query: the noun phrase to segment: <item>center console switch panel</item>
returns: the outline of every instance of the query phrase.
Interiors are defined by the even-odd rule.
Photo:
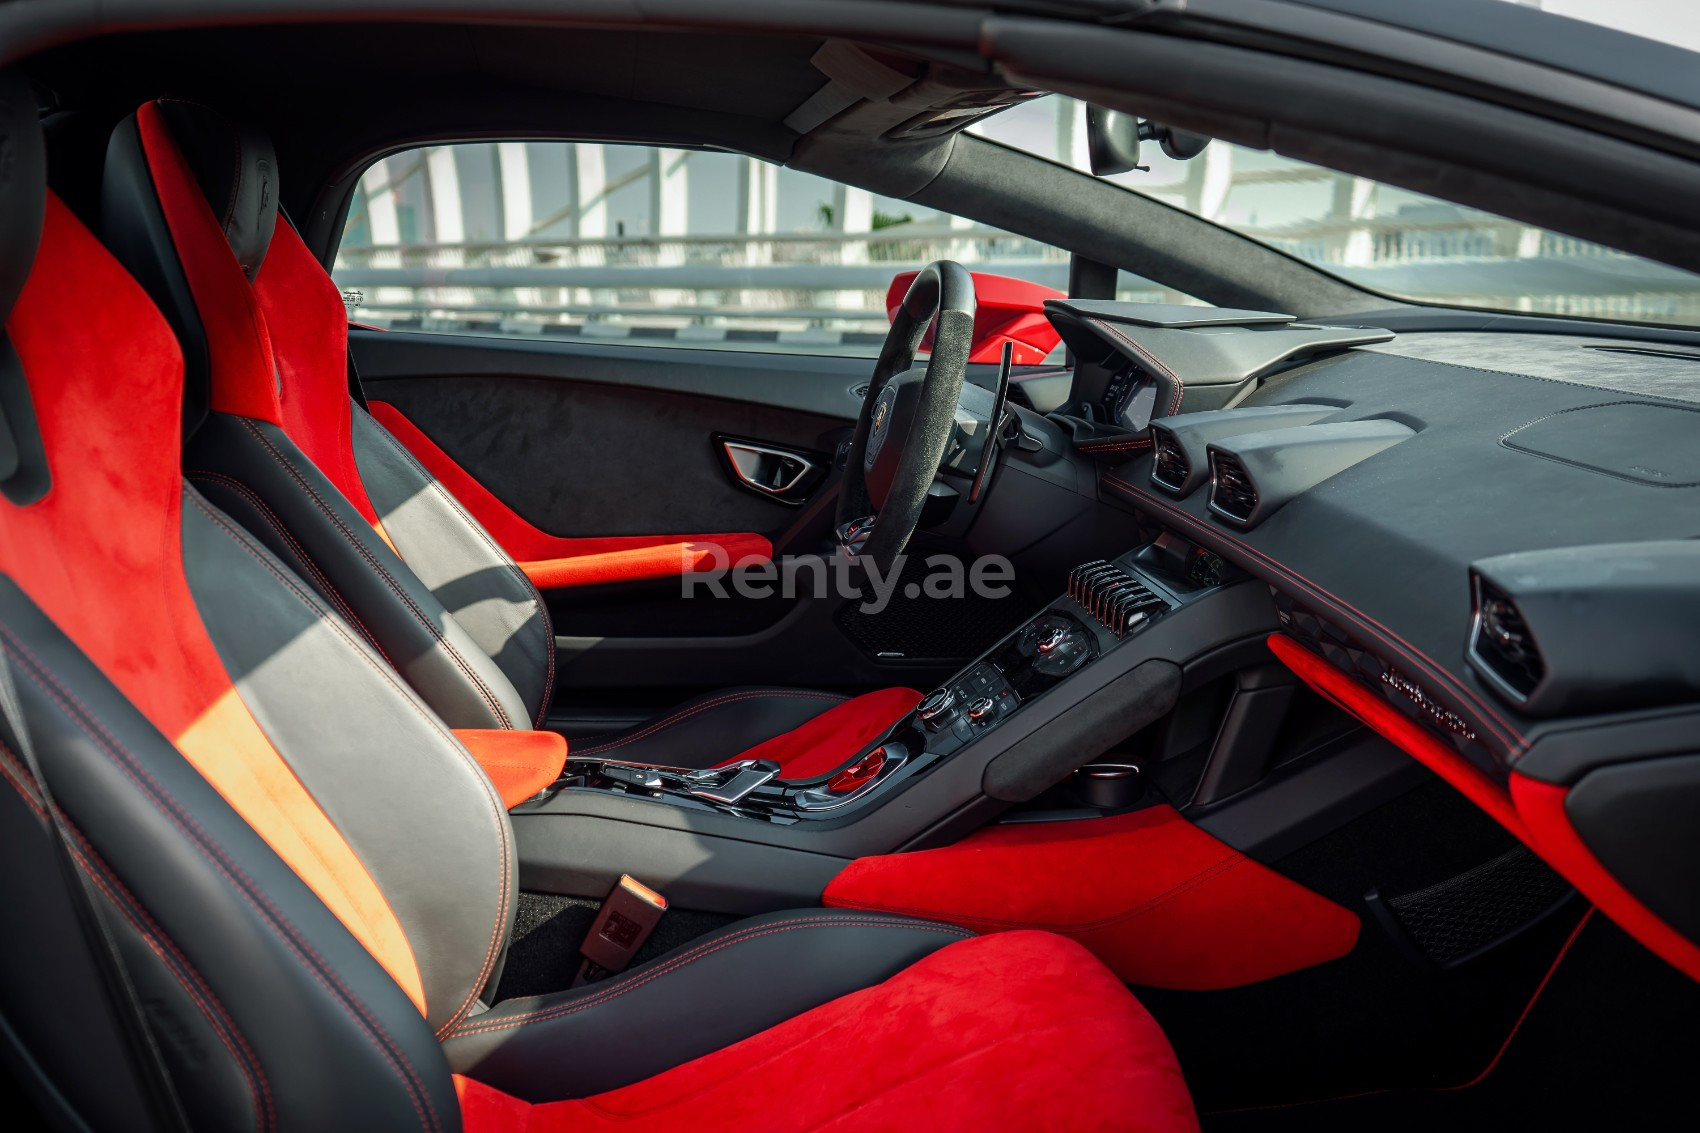
[[[1003,640],[949,682],[929,693],[879,741],[856,753],[830,775],[787,781],[779,764],[749,759],[715,768],[697,770],[570,757],[560,779],[538,799],[562,792],[597,792],[667,804],[678,808],[784,825],[840,818],[908,777],[921,774],[992,731],[1027,704],[1071,678],[1169,610],[1193,597],[1161,583],[1137,564],[1136,551],[1113,561],[1088,562],[1071,572],[1067,593]],[[1071,714],[1094,727],[1120,726],[1126,698],[1112,697],[1101,706],[1109,714],[1100,721],[1092,712]],[[1161,701],[1142,694],[1138,701]],[[1059,757],[1080,758],[1070,750]]]

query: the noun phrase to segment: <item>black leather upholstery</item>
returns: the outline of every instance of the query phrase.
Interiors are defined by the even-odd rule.
[[[0,74],[0,215],[9,221],[0,225],[0,493],[16,504],[28,503],[46,493],[50,474],[41,450],[32,407],[20,365],[4,331],[6,320],[25,284],[40,239],[46,192],[44,144],[29,84],[15,73]]]
[[[38,122],[38,112],[28,83],[17,73],[0,74],[0,216],[8,219],[0,225],[0,329],[4,325],[27,279],[40,237],[46,190],[44,141]]]
[[[204,625],[243,703],[376,882],[413,948],[423,985],[428,1024],[440,1029],[465,1016],[497,978],[517,900],[517,856],[505,808],[483,771],[439,719],[410,691],[395,672],[244,530],[189,489],[183,506],[183,543],[187,580]]]
[[[260,131],[227,118],[205,106],[176,99],[162,99],[157,103],[249,282],[253,281],[269,248],[278,212],[276,161],[271,140]]]
[[[573,739],[572,754],[580,758],[597,757],[636,763],[697,768],[711,767],[737,756],[757,744],[799,726],[848,698],[841,695],[818,691],[778,687],[735,687],[703,694],[686,701],[658,716],[617,732]]]
[[[590,1095],[636,1082],[738,1041],[831,1000],[879,983],[942,946],[975,935],[957,927],[857,911],[816,909],[772,913],[743,920],[619,976],[570,992],[506,1001],[483,1014],[463,1021],[444,1041],[453,1069],[533,1102]]]
[[[193,483],[303,577],[455,728],[522,728],[542,726],[555,687],[555,634],[543,599],[510,557],[394,437],[351,402],[354,463],[393,552],[278,426],[206,410],[210,377],[206,340],[159,202],[134,115],[118,126],[108,150],[101,219],[109,246],[162,306],[185,347],[187,371],[185,468]],[[618,735],[595,737],[576,752],[691,767],[713,766],[808,720],[844,698],[806,690],[734,690],[711,693]],[[263,264],[275,222],[275,169],[269,142],[200,105],[164,100],[157,105],[250,282]],[[271,346],[284,373],[286,346],[274,337]]]
[[[109,142],[102,174],[100,234],[103,242],[131,275],[144,287],[175,333],[184,358],[184,434],[188,437],[207,415],[210,399],[210,360],[200,315],[178,257],[148,170],[136,120],[133,115],[118,125]]]
[[[433,1031],[382,967],[206,781],[114,688],[15,586],[0,575],[0,643],[12,668],[34,746],[56,799],[79,836],[85,866],[110,904],[105,913],[153,1023],[169,1071],[196,1129],[322,1130],[328,1128],[458,1128],[455,1096]],[[140,1105],[69,908],[44,828],[29,810],[32,797],[13,753],[0,753],[0,890],[7,894],[7,915],[0,919],[0,951],[6,958],[0,1003],[7,1038],[26,1047],[29,1060],[67,1106],[94,1129],[134,1129]]]
[[[462,505],[386,430],[361,407],[352,407],[352,441],[361,479],[385,529],[411,569],[509,679],[529,709],[531,722],[541,728],[555,684],[555,639],[546,604],[524,573]]]
[[[278,558],[179,478],[175,362],[166,328],[71,213],[54,204],[48,232],[88,286],[55,270],[53,286],[28,292],[28,322],[10,321],[52,451],[69,471],[37,511],[0,501],[0,649],[20,694],[0,731],[0,957],[0,1053],[57,1127],[106,1131],[153,1127],[125,1047],[42,819],[55,805],[70,856],[101,896],[90,900],[136,993],[137,1016],[192,1130],[300,1133],[325,1129],[459,1131],[461,1108],[442,1038],[490,1077],[531,1098],[601,1090],[675,1065],[888,977],[967,933],[875,914],[806,911],[743,923],[602,987],[532,1003],[486,1009],[480,997],[496,983],[514,914],[513,830],[489,777],[375,649],[337,616]],[[362,544],[363,524],[284,440],[254,423],[227,418],[208,443],[230,442],[236,466],[300,489],[293,506],[338,530],[343,553],[396,585],[400,560]],[[53,338],[105,298],[124,313],[123,334],[95,335],[61,355]],[[270,525],[262,495],[228,476],[218,487]],[[498,1114],[468,1103],[483,1128],[525,1126],[528,1113]],[[825,1095],[853,1120],[865,1090]],[[928,1061],[897,1050],[899,1073],[933,1074]],[[832,1058],[843,1030],[822,1027],[811,1038]],[[40,777],[16,757],[27,734]],[[939,1027],[919,1014],[918,1049]],[[273,534],[294,553],[280,519]]]
[[[386,659],[452,728],[529,728],[533,712],[498,665],[282,431],[272,424],[215,412],[189,441],[185,453],[185,476],[207,496],[235,517],[315,588]]]

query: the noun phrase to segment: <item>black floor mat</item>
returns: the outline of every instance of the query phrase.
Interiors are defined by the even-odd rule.
[[[1693,1073],[1700,1058],[1700,986],[1660,961],[1597,912],[1585,923],[1537,996],[1525,1000],[1526,1014],[1501,1036],[1494,1052],[1463,1076],[1433,1083],[1430,1088],[1383,1091],[1292,1106],[1204,1114],[1205,1130],[1223,1133],[1444,1130],[1448,1133],[1521,1129],[1657,1130],[1695,1127],[1700,1121],[1700,1098]]]
[[[1439,780],[1375,811],[1280,862],[1275,868],[1359,914],[1363,921],[1359,942],[1349,955],[1316,967],[1246,987],[1206,993],[1134,989],[1171,1037],[1201,1112],[1276,1104],[1396,1087],[1423,1087],[1466,1081],[1491,1058],[1583,911],[1579,903],[1486,955],[1447,972],[1415,959],[1368,914],[1363,897],[1373,889],[1392,894],[1413,893],[1495,859],[1515,845],[1511,836]]]

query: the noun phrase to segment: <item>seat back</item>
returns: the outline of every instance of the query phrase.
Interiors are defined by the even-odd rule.
[[[144,1007],[148,1024],[194,1129],[457,1128],[454,1093],[436,1036],[467,1016],[497,976],[513,916],[516,883],[512,831],[492,784],[450,733],[374,652],[265,548],[183,482],[179,464],[184,365],[158,308],[62,203],[45,192],[36,106],[22,82],[0,76],[0,128],[12,169],[0,182],[1,405],[22,460],[0,479],[0,646],[17,685],[29,737]],[[0,872],[9,914],[0,920],[0,1034],[36,1098],[96,1128],[135,1129],[142,1109],[53,861],[41,798],[14,744],[0,746]],[[35,250],[26,280],[13,253]]]
[[[346,315],[338,290],[287,220],[277,217],[277,161],[265,137],[197,104],[162,99],[147,103],[116,129],[108,151],[103,190],[103,234],[119,257],[150,289],[184,342],[189,371],[186,466],[191,482],[294,568],[454,727],[525,728],[542,724],[554,679],[554,637],[542,599],[509,557],[349,395]]]

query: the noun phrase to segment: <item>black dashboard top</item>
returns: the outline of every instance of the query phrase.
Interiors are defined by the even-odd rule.
[[[1589,725],[1588,719],[1538,720],[1519,713],[1465,661],[1472,620],[1471,564],[1493,556],[1552,548],[1700,536],[1700,489],[1689,479],[1661,478],[1660,468],[1687,469],[1700,434],[1700,417],[1690,404],[1582,384],[1358,349],[1277,374],[1240,403],[1248,407],[1306,402],[1339,407],[1326,421],[1391,420],[1412,429],[1410,438],[1316,484],[1247,531],[1225,522],[1207,508],[1208,487],[1179,500],[1151,485],[1152,457],[1147,453],[1102,471],[1102,498],[1138,510],[1237,563],[1373,650],[1459,715],[1500,768],[1515,763],[1545,734]],[[1596,413],[1605,433],[1632,420],[1645,427],[1639,438],[1600,435],[1601,461],[1562,459],[1514,443],[1562,414],[1577,420]],[[1628,451],[1643,472],[1624,474]]]
[[[1233,326],[1283,324],[1295,322],[1295,316],[1273,312],[1176,304],[1137,304],[1108,300],[1069,299],[1065,300],[1048,300],[1044,307],[1055,322],[1058,314],[1150,327],[1183,328],[1229,325]]]

